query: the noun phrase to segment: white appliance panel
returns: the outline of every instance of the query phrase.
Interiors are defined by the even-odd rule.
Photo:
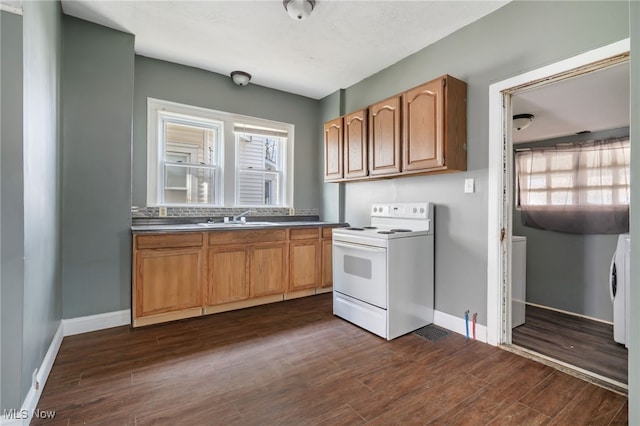
[[[334,240],[333,250],[334,290],[353,297],[381,308],[387,308],[387,252],[385,248],[357,245]]]
[[[614,341],[623,344],[628,347],[629,337],[630,311],[629,295],[630,277],[630,238],[629,234],[621,234],[618,239],[616,249],[611,262],[609,287],[610,295],[613,305],[613,321]]]
[[[339,228],[333,229],[333,278],[334,314],[389,340],[408,333],[433,322],[434,308],[434,260],[433,207],[432,203],[379,203],[371,206],[370,226],[377,229],[368,229],[364,226],[359,229]],[[378,231],[392,231],[396,229],[404,230],[390,233]]]
[[[352,323],[357,325],[383,338],[387,338],[387,311],[385,310],[338,292],[334,290],[333,295],[333,313],[338,316],[347,320]]]

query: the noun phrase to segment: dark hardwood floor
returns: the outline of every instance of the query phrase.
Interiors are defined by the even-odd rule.
[[[363,424],[386,425],[438,424],[499,425],[547,424],[568,425],[627,425],[627,398],[515,354],[452,333],[434,343],[412,333],[388,342],[332,315],[331,293],[258,307],[138,329],[122,327],[64,338],[63,342],[38,406],[39,410],[56,410],[54,420],[33,419],[32,424],[157,425],[346,425]]]
[[[614,380],[624,384],[628,383],[628,372],[627,349],[613,340],[613,329],[611,325],[534,306],[527,305],[524,324],[513,329],[512,336],[513,344],[523,347]]]

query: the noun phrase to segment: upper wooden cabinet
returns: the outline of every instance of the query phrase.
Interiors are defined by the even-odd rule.
[[[465,171],[467,167],[466,144],[466,83],[447,74],[431,81],[358,111],[325,123],[325,181],[338,181],[355,180],[458,171]],[[344,155],[342,164],[339,158]]]
[[[363,109],[344,116],[344,176],[346,179],[355,178],[360,178],[368,176],[368,157],[367,153],[368,149],[367,132],[367,110]]]
[[[466,171],[466,83],[446,75],[407,91],[402,95],[403,117],[402,123],[403,157],[402,171],[406,173],[410,173],[430,171]]]
[[[343,119],[341,117],[328,122],[324,126],[324,140],[325,162],[325,181],[340,180],[343,178]]]
[[[371,176],[391,174],[395,174],[401,172],[401,96],[396,96],[369,106],[369,131],[368,135],[369,145],[369,173]]]

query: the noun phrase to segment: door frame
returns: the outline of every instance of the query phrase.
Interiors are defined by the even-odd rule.
[[[511,253],[513,178],[512,119],[511,96],[519,91],[546,84],[607,66],[610,59],[630,54],[630,38],[622,40],[510,78],[493,84],[489,87],[489,159],[488,182],[488,229],[487,246],[488,250],[487,269],[487,343],[494,345],[511,344]]]

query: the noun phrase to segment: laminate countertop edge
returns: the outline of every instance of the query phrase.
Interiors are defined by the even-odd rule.
[[[288,228],[299,227],[342,227],[349,226],[349,223],[337,222],[311,221],[284,221],[282,222],[274,222],[267,225],[252,225],[250,221],[242,225],[238,224],[223,225],[222,223],[217,226],[208,226],[197,224],[186,224],[136,225],[130,227],[132,234],[153,233],[190,232],[207,232],[228,231],[245,230],[268,229]]]

